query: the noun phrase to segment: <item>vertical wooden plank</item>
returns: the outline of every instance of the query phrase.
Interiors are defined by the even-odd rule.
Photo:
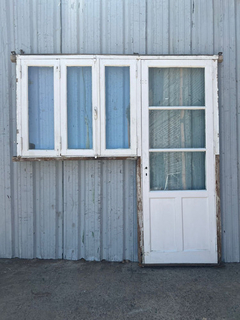
[[[36,163],[34,165],[33,185],[34,189],[34,209],[35,215],[34,226],[35,242],[34,251],[34,256],[40,259],[62,259],[62,201],[61,197],[62,193],[61,188],[62,183],[60,178],[62,174],[62,163],[60,162],[49,161],[45,163],[44,162]],[[49,188],[51,186],[55,186],[57,187]]]
[[[144,41],[147,41],[147,49],[146,54],[169,54],[169,22],[170,24],[169,17],[170,17],[169,10],[169,0],[158,1],[160,0],[155,0],[150,2],[146,2],[147,10],[147,16],[146,21],[147,25],[146,29],[147,39]]]
[[[80,253],[78,258],[84,258],[91,261],[95,260],[100,261],[100,207],[101,203],[100,192],[100,168],[101,164],[100,161],[92,160],[90,161],[82,161],[81,166],[81,176],[79,180],[79,186],[83,191],[84,197],[81,196],[80,201],[82,210],[81,211],[81,220],[83,223],[81,227],[82,235],[82,240],[84,240],[84,246],[85,254]],[[85,174],[84,180],[82,179],[83,175],[84,170]],[[86,185],[86,181],[88,182]]]
[[[14,193],[14,201],[13,205],[14,215],[14,220],[15,242],[14,246],[15,252],[14,256],[25,258],[32,258],[37,256],[41,258],[46,258],[53,257],[58,258],[62,256],[61,248],[62,246],[61,231],[62,225],[60,212],[61,212],[62,191],[58,184],[61,184],[62,174],[61,163],[57,163],[53,162],[49,164],[43,162],[39,164],[28,162],[24,163],[14,163],[11,174]],[[11,48],[18,53],[22,50],[27,54],[35,53],[60,53],[60,8],[58,0],[50,1],[35,1],[25,0],[21,2],[15,0],[11,0],[14,10],[14,30],[15,38]],[[14,103],[13,114],[13,118],[15,119],[16,108]],[[16,130],[13,134],[13,140],[15,140]]]
[[[136,233],[137,235],[137,216],[135,204],[136,196],[135,170],[133,170],[136,164],[122,162],[120,166],[119,161],[102,161],[102,175],[101,179],[102,193],[101,201],[102,205],[101,214],[101,259],[114,260],[130,259],[137,260],[136,250],[137,242]],[[121,54],[146,53],[146,2],[141,0],[127,1],[114,1],[104,0],[101,4],[101,53],[117,53]]]
[[[86,161],[68,161],[64,163],[64,257],[67,259],[78,259],[83,258],[89,260],[100,260],[100,163],[97,161]],[[62,8],[62,53],[92,53],[94,54],[101,53],[101,27],[100,23],[101,19],[101,2],[97,2],[93,0],[87,1],[75,0],[63,1]]]
[[[208,0],[204,0],[198,1],[193,0],[191,9],[192,21],[192,54],[216,54],[213,49],[213,35],[214,37],[213,31],[214,27],[213,20],[213,2]]]
[[[100,8],[101,4],[101,1],[97,1],[91,0],[87,1],[77,0],[73,0],[69,1],[63,1],[62,4],[62,53],[87,53],[91,54],[92,53],[97,54],[101,53],[101,27],[100,23],[101,19],[101,12]]]
[[[64,259],[75,260],[78,258],[79,242],[81,238],[79,215],[78,213],[79,209],[78,202],[79,204],[79,183],[78,185],[79,175],[78,170],[79,170],[77,161],[68,161],[64,163],[64,223],[64,250],[63,257]],[[82,242],[84,243],[84,239]]]
[[[137,180],[136,160],[127,160],[123,162],[123,199],[124,203],[123,210],[123,229],[124,233],[123,238],[123,260],[138,261],[138,252],[137,229],[137,185],[136,178]]]
[[[62,53],[66,53],[66,54],[70,53],[72,54],[81,52],[79,46],[80,40],[79,36],[78,31],[80,31],[79,24],[79,18],[81,22],[82,20],[82,10],[80,10],[80,1],[78,0],[74,0],[70,1],[62,1],[62,22],[61,20],[62,28]]]
[[[123,3],[124,27],[123,33],[124,39],[124,49],[123,53],[126,54],[135,54],[133,53],[146,54],[146,7],[147,3],[142,0],[125,1]]]
[[[102,244],[102,253],[101,258],[110,261],[121,261],[123,258],[123,216],[122,212],[123,204],[123,160],[115,160],[114,162],[110,160],[107,160],[102,163],[102,231],[103,235]]]
[[[239,215],[238,162],[238,141],[237,116],[236,101],[237,103],[236,72],[236,51],[237,47],[236,36],[236,23],[235,18],[236,14],[235,1],[222,0],[218,2],[214,1],[213,13],[214,19],[214,52],[224,52],[223,62],[219,66],[219,101],[220,135],[220,170],[221,192],[222,235],[222,250],[223,260],[227,262],[234,262],[239,261],[240,256],[239,239]]]
[[[87,260],[100,260],[100,188],[99,178],[100,164],[97,160],[84,160],[82,161],[68,161],[64,163],[64,244],[64,258],[71,260],[75,260],[83,258]]]
[[[91,260],[112,257],[115,261],[130,257],[136,260],[136,237],[136,221],[136,216],[134,221],[134,193],[134,180],[132,166],[122,165],[121,175],[118,162],[108,161],[108,169],[104,166],[105,161],[99,160],[98,162],[92,161],[80,161],[76,168],[71,161],[64,164],[64,243],[65,251],[64,256],[68,259],[76,259],[83,258]],[[62,6],[63,12],[63,53],[132,53],[135,48],[144,52],[145,44],[145,30],[143,25],[140,29],[138,24],[145,22],[145,1],[134,0],[134,3],[121,0],[113,1],[105,0],[101,2],[73,0],[71,1],[64,1]],[[128,177],[130,173],[131,186],[127,185],[123,192],[123,175]],[[110,182],[106,182],[104,175],[106,171],[110,174]],[[123,196],[117,197],[124,192],[128,197],[127,201],[123,201]],[[100,248],[105,246],[104,253],[100,254]],[[130,209],[128,214],[124,211],[126,206]],[[126,252],[124,256],[123,249],[126,244]],[[126,221],[126,230],[124,231],[124,221]],[[74,207],[70,206],[73,200]],[[76,225],[77,231],[72,227]],[[126,173],[122,173],[126,167]],[[121,234],[120,239],[117,234]],[[131,17],[135,17],[134,21]]]
[[[122,0],[117,0],[113,1],[109,0],[105,0],[101,2],[102,7],[101,9],[102,13],[101,26],[102,33],[101,42],[102,53],[107,54],[123,54],[123,45],[124,41],[123,39],[125,24],[123,13],[123,9],[124,1]]]
[[[13,173],[16,175],[13,177],[17,180],[17,184],[14,188],[14,195],[15,203],[14,207],[15,213],[14,219],[15,225],[14,233],[15,231],[15,256],[21,258],[27,258],[29,259],[34,258],[34,227],[33,204],[33,168],[31,162],[25,163],[18,163],[18,166],[15,166],[16,171]]]
[[[240,28],[240,2],[236,0],[235,1],[235,41],[236,45],[235,49],[236,55],[236,62],[235,60],[236,66],[236,96],[237,116],[237,124],[238,132],[237,130],[238,153],[237,158],[238,156],[237,164],[238,164],[237,168],[238,174],[238,204],[240,195],[239,194],[240,180],[240,176],[239,172],[240,168],[239,169],[240,155],[240,54],[239,56],[240,48],[240,36],[239,32]],[[239,227],[238,234],[238,238],[240,238],[240,222],[238,223]],[[238,208],[238,214],[240,220],[240,211]],[[240,252],[239,253],[239,257],[238,261],[240,261]],[[237,241],[240,242],[240,239]],[[240,251],[240,246],[239,245],[239,249]]]
[[[10,22],[13,21],[13,9],[11,5],[8,1],[2,1],[1,6],[0,18],[1,28],[0,46],[1,50],[0,69],[0,105],[1,109],[0,126],[0,151],[1,155],[0,160],[0,174],[1,178],[0,183],[0,257],[11,258],[14,253],[12,249],[12,242],[14,238],[14,234],[12,228],[14,218],[13,216],[12,203],[14,199],[12,191],[11,174],[11,157],[14,143],[12,137],[12,127],[11,123],[12,119],[12,115],[11,111],[15,96],[14,97],[15,88],[14,65],[10,62],[9,55],[12,47],[11,46],[14,40],[14,31]]]
[[[191,54],[191,12],[192,8],[191,4],[191,0],[183,0],[181,1],[169,0],[169,54]]]

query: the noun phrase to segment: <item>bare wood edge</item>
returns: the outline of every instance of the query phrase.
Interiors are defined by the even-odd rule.
[[[139,266],[142,267],[143,267],[142,261],[144,244],[143,232],[143,217],[142,198],[142,190],[141,171],[141,159],[142,158],[138,157],[137,162],[137,213],[138,233],[138,256]]]
[[[131,157],[127,156],[123,157],[124,156],[118,157],[63,157],[65,156],[57,157],[23,157],[13,156],[12,159],[13,162],[17,162],[36,161],[67,161],[86,160],[136,160],[139,158],[137,157]]]
[[[220,197],[220,157],[221,156],[217,155],[215,157],[215,172],[216,190],[216,213],[217,231],[217,243],[218,259],[218,263],[221,263],[222,256],[221,237],[221,216]]]

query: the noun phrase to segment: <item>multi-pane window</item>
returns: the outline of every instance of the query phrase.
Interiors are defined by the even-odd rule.
[[[149,137],[151,181],[150,186],[151,190],[174,190],[205,189],[205,157],[206,153],[205,132],[205,68],[188,68],[149,68]]]
[[[18,156],[27,157],[70,157],[137,156],[137,151],[136,111],[137,63],[136,59],[106,59],[89,56],[34,56],[17,56],[18,82]]]

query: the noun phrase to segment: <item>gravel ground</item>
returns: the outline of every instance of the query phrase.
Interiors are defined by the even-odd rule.
[[[198,319],[202,320],[217,319],[240,319],[240,264],[226,264],[220,267],[168,267],[142,268],[136,263],[87,262],[81,261],[0,259],[0,320],[45,319],[112,319]]]

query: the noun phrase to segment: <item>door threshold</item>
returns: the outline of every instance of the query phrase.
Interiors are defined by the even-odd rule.
[[[193,263],[179,263],[163,264],[145,264],[139,263],[139,266],[143,268],[147,267],[148,268],[152,267],[156,268],[157,267],[161,268],[164,267],[217,267],[219,268],[224,267],[224,263],[220,262],[221,263],[197,263],[199,264]]]

